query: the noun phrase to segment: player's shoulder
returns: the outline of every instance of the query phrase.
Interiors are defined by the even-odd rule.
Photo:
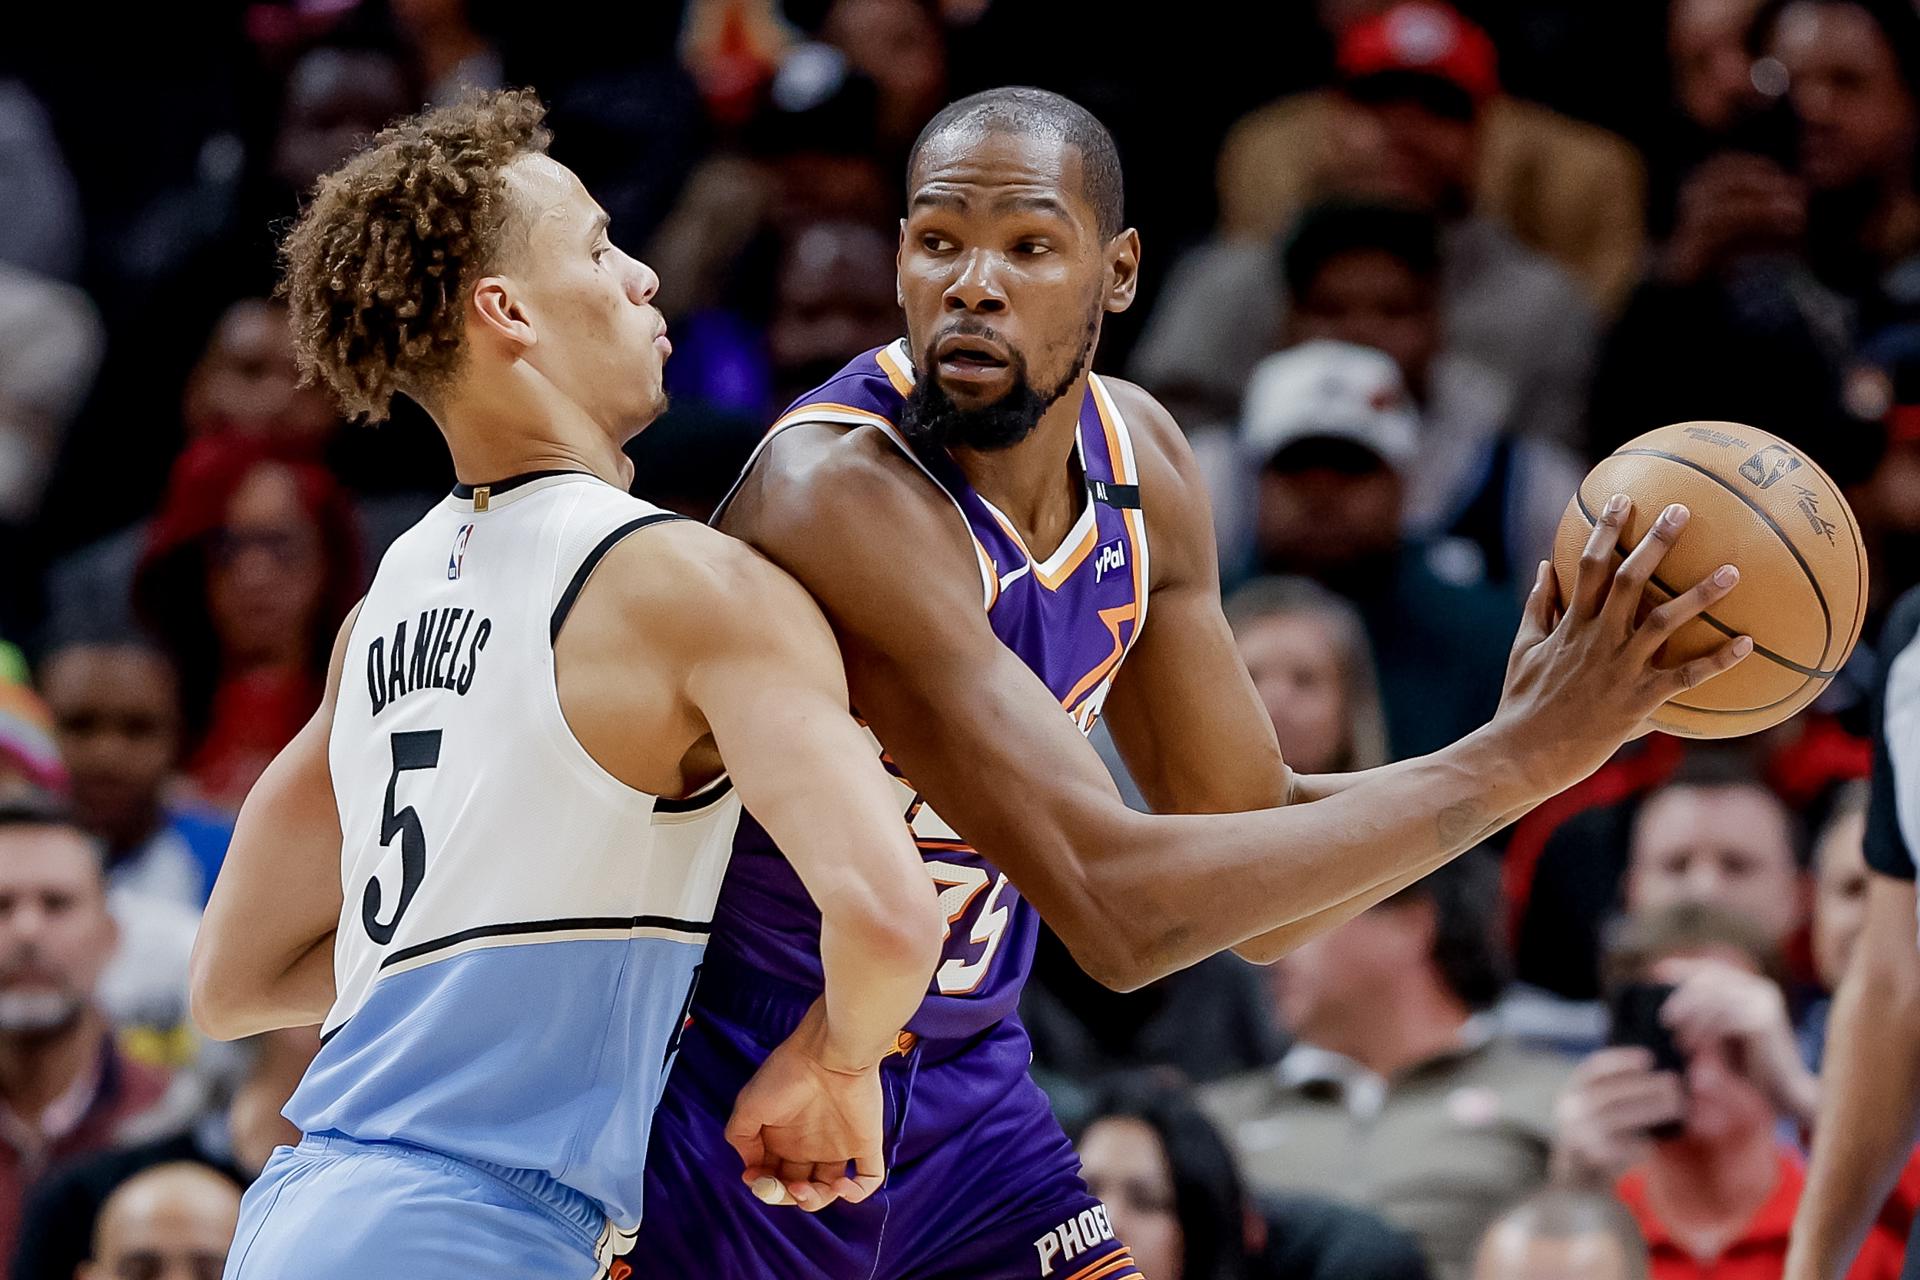
[[[1126,380],[1102,377],[1102,382],[1127,426],[1136,461],[1142,511],[1159,552],[1154,558],[1156,586],[1187,574],[1190,568],[1211,558],[1214,533],[1212,511],[1204,474],[1190,442],[1171,413],[1148,391]]]
[[[910,546],[920,555],[937,555],[944,546],[965,553],[965,536],[943,491],[878,427],[804,423],[784,429],[769,445],[733,500],[720,525],[776,555],[784,564],[788,556],[810,552],[835,555],[884,549],[888,555]]]
[[[594,576],[605,580],[618,605],[648,618],[725,619],[745,610],[776,608],[790,603],[798,589],[790,577],[747,544],[693,519],[674,519],[628,537],[610,549]]]
[[[1137,384],[1120,378],[1102,376],[1100,380],[1126,425],[1142,475],[1143,497],[1156,477],[1179,487],[1199,482],[1199,469],[1190,442],[1170,411],[1149,392]]]

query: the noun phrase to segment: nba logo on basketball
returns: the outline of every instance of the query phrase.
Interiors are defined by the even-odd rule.
[[[1802,461],[1785,449],[1776,445],[1768,445],[1741,464],[1739,469],[1742,476],[1762,489],[1767,489],[1787,474],[1800,467]]]
[[[474,528],[473,523],[466,523],[460,527],[453,542],[447,569],[448,580],[458,580],[461,575],[466,547]]]

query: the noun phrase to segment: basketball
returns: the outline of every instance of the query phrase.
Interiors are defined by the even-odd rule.
[[[1733,422],[1688,422],[1663,427],[1629,441],[1591,470],[1566,508],[1556,537],[1554,568],[1563,601],[1570,597],[1579,558],[1595,520],[1612,494],[1625,493],[1634,502],[1615,563],[1636,545],[1668,504],[1684,504],[1692,518],[1654,574],[1642,612],[1699,582],[1725,562],[1736,566],[1742,577],[1729,594],[1670,638],[1659,660],[1667,667],[1695,658],[1744,633],[1753,639],[1754,651],[1740,664],[1666,703],[1651,721],[1666,732],[1698,739],[1747,735],[1781,723],[1814,700],[1843,665],[1861,634],[1867,597],[1867,559],[1858,524],[1836,485],[1810,457],[1775,435]]]

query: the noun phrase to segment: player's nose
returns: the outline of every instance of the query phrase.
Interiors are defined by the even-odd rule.
[[[631,270],[627,273],[626,284],[629,297],[637,305],[645,305],[651,301],[657,293],[660,285],[660,279],[655,271],[645,263],[634,259]]]
[[[991,256],[980,249],[965,255],[959,272],[946,289],[943,300],[945,308],[950,311],[985,312],[1000,312],[1006,309],[1005,293],[995,279]]]

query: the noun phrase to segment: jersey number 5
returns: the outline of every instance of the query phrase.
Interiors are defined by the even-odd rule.
[[[380,838],[382,848],[390,846],[397,835],[400,839],[401,859],[401,883],[392,919],[383,923],[379,919],[383,896],[378,878],[369,879],[362,901],[362,921],[370,937],[381,946],[389,943],[423,880],[427,859],[426,838],[417,813],[411,805],[395,811],[396,789],[403,772],[436,768],[440,756],[441,730],[394,732],[391,736],[392,771],[386,790]]]

